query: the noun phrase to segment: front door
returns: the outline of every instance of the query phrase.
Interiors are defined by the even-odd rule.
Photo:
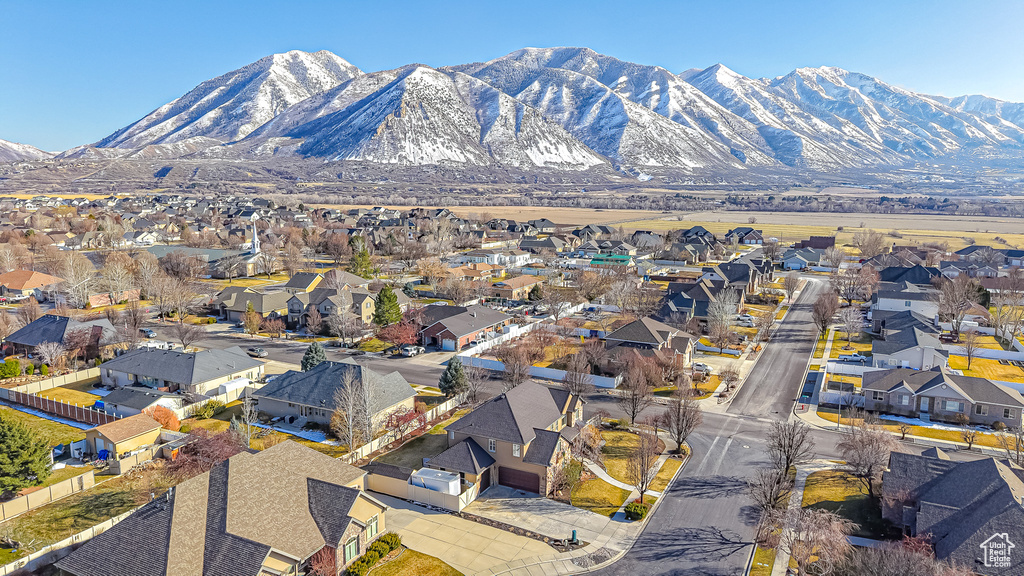
[[[920,412],[925,413],[929,412],[929,397],[922,397],[920,401]]]

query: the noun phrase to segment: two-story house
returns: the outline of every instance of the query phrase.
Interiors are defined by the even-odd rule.
[[[559,388],[551,388],[532,382],[526,382],[489,400],[445,428],[448,435],[448,449],[427,462],[427,467],[460,473],[468,482],[481,481],[481,492],[494,483],[530,492],[546,495],[551,492],[554,476],[567,460],[570,442],[577,436],[582,425],[582,404],[578,398]]]

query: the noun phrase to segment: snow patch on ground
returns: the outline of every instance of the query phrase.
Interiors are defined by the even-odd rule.
[[[963,427],[955,425],[925,421],[920,419],[891,415],[885,415],[881,417],[882,420],[906,423],[914,426],[918,426],[937,430],[960,431]],[[974,426],[973,429],[983,433],[991,433],[993,432],[989,427]]]
[[[96,426],[95,425],[82,423],[52,415],[44,412],[20,405],[12,404],[3,404],[15,410],[28,414],[83,430],[87,430]]]
[[[328,440],[326,435],[323,431],[304,430],[291,427],[286,427],[278,425],[267,425],[259,423],[254,423],[255,426],[263,428],[270,429],[283,433],[295,436],[303,439],[328,445],[337,446],[341,443],[334,440]]]

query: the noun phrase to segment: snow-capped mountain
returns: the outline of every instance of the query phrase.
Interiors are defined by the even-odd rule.
[[[247,66],[202,83],[180,98],[160,107],[137,122],[118,131],[97,143],[96,147],[138,149],[146,146],[185,142],[195,138],[209,138],[224,143],[242,138],[294,104],[332,88],[360,74],[360,70],[343,59],[326,50],[313,53],[291,51],[265,57]],[[200,140],[192,147],[200,147],[207,143]]]
[[[870,166],[897,166],[922,159],[939,159],[965,150],[995,152],[1024,149],[1024,105],[978,96],[950,98],[917,94],[866,75],[831,67],[803,68],[773,79],[744,77],[720,64],[675,75],[664,68],[627,62],[583,48],[526,48],[490,61],[435,69],[417,64],[367,74],[330,52],[276,54],[207,82],[94,145],[71,149],[60,156],[86,159],[117,158],[161,160],[179,158],[249,160],[292,157],[405,166],[436,165],[584,170],[605,164],[631,175],[658,173],[711,174],[720,171],[798,168],[825,172]]]
[[[15,162],[40,160],[52,157],[52,153],[44,151],[29,145],[16,143],[0,139],[0,162]]]

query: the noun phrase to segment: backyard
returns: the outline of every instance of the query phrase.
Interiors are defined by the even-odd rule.
[[[465,414],[469,410],[459,410],[452,417],[435,425],[425,433],[407,442],[397,449],[377,457],[373,461],[414,469],[423,468],[423,458],[430,458],[442,452],[448,448],[447,435],[444,428]]]
[[[965,376],[979,377],[992,380],[1011,381],[1024,381],[1024,369],[1011,364],[1002,364],[999,360],[974,357],[970,363],[971,369],[967,369],[968,364],[966,356],[949,355],[949,365],[951,369],[962,371]]]
[[[84,430],[25,413],[6,406],[0,406],[0,418],[8,419],[19,422],[43,437],[53,446],[61,444],[68,444],[85,438]]]
[[[253,439],[251,447],[256,450],[260,450],[286,440],[291,440],[308,447],[333,457],[338,457],[347,453],[348,449],[343,445],[333,445],[302,438],[275,430],[266,430],[262,435]],[[236,400],[228,404],[225,410],[207,419],[189,418],[181,421],[183,433],[194,428],[202,428],[215,432],[223,432],[229,428],[232,417],[241,418],[241,401]]]
[[[833,334],[832,346],[830,357],[834,359],[844,354],[850,354],[855,352],[865,356],[872,356],[872,339],[869,334],[861,332],[855,337],[851,338],[850,346],[848,349],[846,340],[847,336],[846,332],[836,330]]]
[[[825,470],[810,474],[807,478],[803,494],[802,507],[807,508],[824,509],[835,513],[858,525],[852,535],[874,539],[882,539],[890,536],[891,526],[881,518],[880,502],[869,495],[863,482],[846,471],[838,470]]]
[[[159,496],[175,483],[164,471],[162,467],[157,466],[129,475],[122,476],[100,483],[88,490],[74,494],[60,500],[33,510],[5,522],[4,528],[12,539],[20,542],[22,546],[17,552],[8,548],[0,548],[0,564],[6,564],[45,546],[64,539],[149,501],[152,495]]]
[[[54,388],[40,392],[39,396],[61,401],[71,404],[76,404],[82,406],[91,406],[96,400],[101,400],[101,396],[91,393],[94,389],[93,385],[99,382],[99,378],[94,378],[67,385]]]

